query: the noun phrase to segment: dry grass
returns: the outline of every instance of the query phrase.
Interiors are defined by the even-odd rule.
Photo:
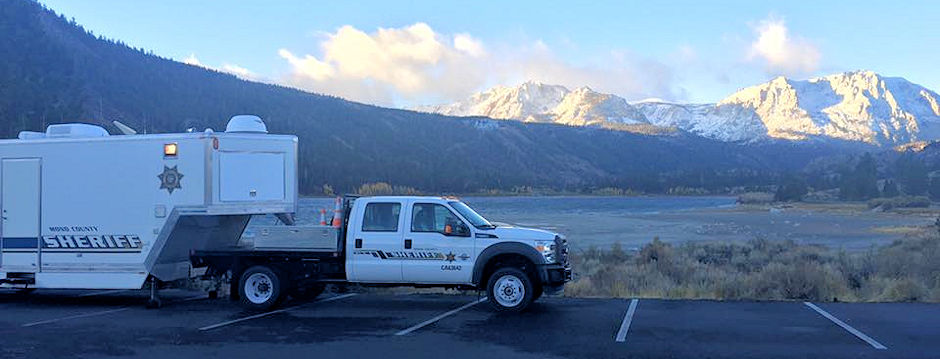
[[[849,253],[812,245],[802,245],[789,241],[770,241],[758,239],[742,243],[701,242],[670,245],[655,239],[636,252],[627,252],[616,246],[608,250],[591,249],[572,256],[576,279],[566,287],[566,295],[578,297],[642,297],[688,299],[854,301],[861,302],[884,301],[915,301],[940,302],[940,237],[935,229],[882,247],[856,253]]]
[[[931,203],[928,197],[922,196],[901,196],[903,197],[883,198],[879,198],[873,199],[868,202],[868,207],[873,209],[876,208],[880,208],[883,210],[889,210],[897,208],[929,208]]]
[[[925,230],[923,227],[911,226],[884,226],[872,228],[872,231],[876,233],[888,234],[907,235],[912,235],[921,233]]]

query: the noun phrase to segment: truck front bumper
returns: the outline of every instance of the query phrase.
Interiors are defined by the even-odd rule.
[[[572,280],[572,271],[569,265],[563,264],[546,264],[541,266],[541,275],[543,290],[546,294],[557,294],[563,290],[564,284]]]

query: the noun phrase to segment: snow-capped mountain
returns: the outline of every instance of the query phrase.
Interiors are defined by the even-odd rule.
[[[418,107],[413,110],[457,116],[484,116],[496,119],[509,119],[530,122],[546,122],[576,126],[601,125],[608,123],[629,124],[638,124],[647,122],[642,113],[624,99],[614,95],[598,93],[585,86],[571,91],[563,86],[546,84],[530,81],[515,87],[498,86],[472,96],[467,100],[447,105]]]
[[[829,138],[881,145],[897,145],[914,141],[940,139],[940,97],[935,92],[898,77],[884,77],[870,71],[854,71],[805,80],[796,80],[780,77],[765,83],[743,89],[714,104],[676,104],[654,99],[631,103],[615,95],[599,93],[585,87],[570,91],[564,87],[528,82],[517,87],[497,87],[455,104],[421,108],[417,110],[460,116],[486,116],[494,118],[557,123],[571,125],[645,124],[665,128],[675,128],[717,140],[750,142],[768,139],[804,140],[811,138]]]
[[[742,89],[714,105],[690,105],[647,102],[635,105],[656,125],[671,125],[707,137],[729,141],[775,138],[794,140],[802,140],[813,137],[830,138],[881,145],[893,145],[940,138],[940,111],[937,94],[902,78],[881,76],[871,71],[854,71],[800,81],[778,77],[766,83]]]
[[[651,124],[662,127],[673,127],[705,137],[729,142],[752,141],[764,138],[767,131],[760,119],[750,110],[742,106],[717,106],[713,104],[679,104],[664,102],[646,101],[634,104],[649,120]]]
[[[497,86],[486,91],[475,94],[465,101],[452,104],[435,106],[421,106],[414,110],[458,116],[484,116],[496,119],[506,119],[525,120],[530,117],[548,113],[570,92],[566,87],[555,85],[548,85],[531,81],[515,87]]]

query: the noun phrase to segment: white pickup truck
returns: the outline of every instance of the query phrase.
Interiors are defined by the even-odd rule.
[[[244,236],[239,246],[230,250],[196,251],[191,258],[195,266],[207,266],[209,274],[232,274],[232,292],[244,305],[257,309],[271,308],[288,295],[311,297],[319,294],[326,283],[356,283],[366,285],[391,286],[439,287],[486,290],[491,306],[500,311],[521,311],[544,293],[557,293],[571,277],[566,239],[560,235],[547,231],[492,224],[463,202],[449,197],[391,196],[360,197],[346,196],[342,203],[343,220],[341,226],[275,226],[258,228]]]

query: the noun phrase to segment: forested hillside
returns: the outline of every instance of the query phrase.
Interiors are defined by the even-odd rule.
[[[48,123],[83,122],[100,124],[116,133],[110,122],[116,119],[143,132],[180,132],[189,127],[223,129],[230,115],[247,113],[261,115],[271,132],[295,134],[300,138],[302,192],[317,195],[327,183],[339,192],[352,190],[367,182],[386,182],[430,192],[473,192],[490,189],[509,190],[523,186],[579,192],[607,186],[649,192],[663,192],[679,186],[711,189],[773,183],[781,171],[798,170],[820,153],[830,153],[839,147],[826,144],[796,146],[783,142],[748,147],[713,141],[681,133],[661,136],[650,136],[600,129],[451,117],[377,107],[273,85],[244,81],[234,76],[176,62],[90,34],[80,26],[29,0],[2,0],[0,6],[0,136],[11,139],[20,130],[42,131]]]

